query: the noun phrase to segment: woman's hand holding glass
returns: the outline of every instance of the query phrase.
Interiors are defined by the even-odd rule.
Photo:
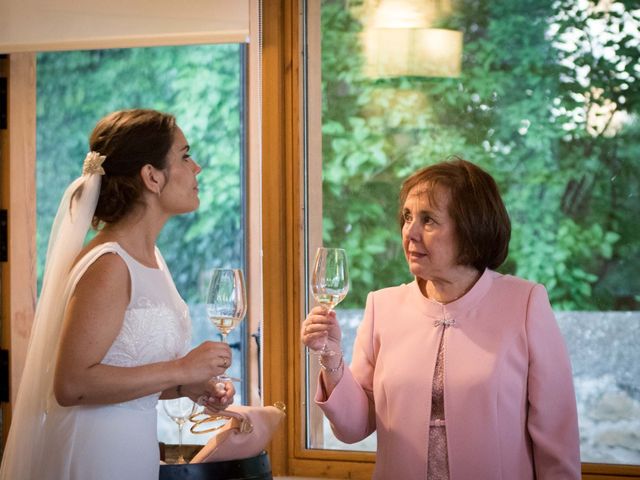
[[[235,393],[235,389],[231,381],[219,381],[219,376],[223,374],[231,363],[231,349],[229,345],[223,342],[205,341],[199,346],[192,350],[180,360],[182,369],[181,379],[183,380],[182,392],[198,404],[214,411],[222,410],[232,403]]]
[[[314,351],[322,352],[323,349],[329,352],[341,352],[341,330],[337,321],[336,311],[321,305],[315,307],[311,310],[302,324],[301,331],[301,337],[302,343],[310,349]]]
[[[224,373],[231,364],[232,355],[230,346],[223,342],[206,341],[189,352],[179,360],[181,369],[181,374],[180,378],[184,384],[202,384]]]
[[[246,313],[247,307],[246,291],[243,272],[239,269],[213,269],[205,299],[207,314],[211,322],[219,331],[222,337],[222,343],[226,348],[220,356],[221,362],[217,364],[220,369],[209,375],[207,385],[204,392],[194,400],[204,409],[197,409],[191,417],[194,424],[191,430],[194,433],[204,433],[204,431],[197,431],[193,428],[202,423],[218,422],[219,426],[224,424],[229,419],[219,414],[232,403],[235,392],[232,382],[241,380],[228,376],[225,372],[231,364],[231,353],[230,346],[226,343],[228,334],[242,321]],[[221,342],[210,342],[217,344]]]
[[[345,249],[321,247],[316,252],[310,287],[315,300],[321,306],[322,310],[313,310],[318,324],[333,324],[334,330],[337,329],[337,333],[333,332],[333,339],[337,338],[337,348],[331,346],[332,335],[331,329],[327,328],[324,334],[324,343],[319,346],[313,341],[309,346],[311,351],[324,357],[333,356],[341,354],[340,343],[341,334],[333,311],[334,307],[344,299],[349,289],[349,278],[347,257]],[[306,332],[313,336],[320,332],[314,326],[316,322],[310,321],[306,326]]]
[[[213,270],[206,296],[206,311],[211,322],[221,333],[223,343],[227,341],[227,336],[244,319],[247,309],[247,302],[244,275],[241,269],[218,268]],[[225,374],[216,375],[217,382],[240,381],[240,379],[230,377]],[[229,361],[226,367],[231,366]]]
[[[338,323],[335,311],[328,309],[325,305],[320,305],[313,308],[302,323],[301,332],[301,339],[303,344],[308,347],[310,351],[317,353],[324,378],[324,387],[329,395],[333,390],[342,377],[343,373],[344,358],[341,348],[341,343],[342,333]]]

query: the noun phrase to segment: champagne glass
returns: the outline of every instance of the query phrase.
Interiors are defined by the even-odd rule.
[[[216,268],[212,272],[206,299],[206,309],[209,320],[219,331],[222,337],[222,341],[226,343],[228,334],[241,322],[245,315],[247,306],[245,285],[243,273],[241,269]],[[240,380],[225,375],[221,375],[213,379],[220,382]]]
[[[177,464],[186,464],[182,451],[182,433],[184,425],[193,413],[195,404],[189,397],[180,397],[179,398],[169,399],[161,401],[165,412],[178,426],[178,457]]]
[[[324,306],[330,311],[344,299],[349,289],[349,280],[347,258],[345,249],[320,247],[316,253],[311,282],[311,289],[314,297],[317,303]],[[329,351],[326,339],[322,349],[314,353],[325,355],[333,355],[337,352]]]

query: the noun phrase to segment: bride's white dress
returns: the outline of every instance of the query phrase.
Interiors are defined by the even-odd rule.
[[[46,440],[42,459],[38,459],[34,478],[57,480],[157,480],[159,473],[159,450],[157,438],[157,415],[156,406],[160,393],[117,404],[96,406],[60,407],[53,397],[49,400],[43,434]],[[107,243],[98,246],[86,254],[74,267],[71,274],[72,290],[90,265],[100,256],[111,252],[120,256],[128,266],[131,279],[131,297],[121,330],[101,363],[129,367],[181,358],[188,351],[191,334],[191,323],[187,306],[178,293],[165,263],[157,250],[159,269],[146,267],[138,262],[116,243]]]

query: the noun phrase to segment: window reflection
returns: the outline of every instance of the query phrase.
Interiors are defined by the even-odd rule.
[[[640,235],[636,219],[640,217],[640,162],[638,136],[640,10],[631,10],[622,2],[559,1],[551,2],[488,1],[458,2],[424,16],[419,27],[463,32],[462,60],[459,75],[424,75],[424,65],[414,65],[403,74],[395,63],[390,75],[372,71],[366,36],[374,27],[375,9],[383,6],[393,13],[427,4],[437,10],[441,2],[324,0],[321,13],[322,63],[322,239],[325,244],[347,249],[353,288],[338,312],[345,336],[343,343],[348,358],[367,292],[409,281],[396,226],[397,194],[402,179],[411,171],[455,153],[477,163],[496,177],[514,224],[509,258],[501,270],[545,284],[571,353],[579,405],[583,462],[640,463],[640,448],[634,434],[640,425],[640,354],[628,340],[640,334]],[[339,443],[311,406],[309,444],[310,448],[351,448]],[[398,53],[397,61],[407,46],[388,39],[385,46]],[[372,450],[372,443],[355,447]]]

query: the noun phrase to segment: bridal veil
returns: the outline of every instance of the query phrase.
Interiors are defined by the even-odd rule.
[[[0,480],[23,480],[32,478],[32,468],[42,456],[44,439],[42,433],[48,411],[54,402],[53,383],[57,351],[65,309],[70,292],[69,273],[75,259],[82,248],[94,214],[101,186],[101,176],[104,172],[100,164],[106,159],[95,152],[90,152],[85,159],[82,176],[73,181],[64,193],[50,234],[41,293],[37,305],[23,373],[13,410],[11,425],[0,469]]]

